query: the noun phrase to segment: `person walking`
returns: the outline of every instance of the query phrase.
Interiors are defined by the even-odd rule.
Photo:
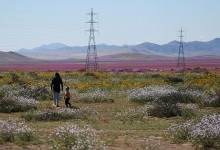
[[[68,88],[67,86],[64,98],[65,100],[65,104],[67,108],[71,108],[71,103],[69,102],[70,98],[69,86]]]
[[[62,88],[62,92],[63,90],[63,83],[61,78],[59,74],[60,73],[55,73],[55,76],[52,80],[51,86],[51,90],[53,90],[54,98],[53,96],[54,101],[54,105],[58,107],[59,107],[59,104],[60,92]],[[60,87],[61,85],[61,88]]]

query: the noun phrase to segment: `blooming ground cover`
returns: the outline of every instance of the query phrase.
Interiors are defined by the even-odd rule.
[[[0,89],[0,112],[6,113],[15,112],[23,112],[29,110],[38,108],[37,107],[38,101],[32,98],[28,98],[24,96],[22,96],[18,94],[19,92],[15,90],[12,90],[12,87],[8,86],[2,86]]]
[[[18,129],[13,126],[8,119],[11,118],[15,120],[16,124],[21,124],[27,129],[24,137],[30,134],[30,143],[27,139],[23,145],[28,148],[34,141],[36,150],[40,148],[38,146],[43,145],[47,148],[58,149],[98,149],[118,149],[148,149],[156,146],[151,143],[158,143],[156,147],[159,149],[174,147],[179,148],[185,146],[186,149],[191,149],[208,146],[213,147],[218,147],[219,130],[220,96],[220,75],[218,70],[211,71],[194,69],[183,72],[174,72],[151,71],[147,72],[113,71],[86,72],[82,71],[59,71],[64,83],[64,87],[70,86],[72,109],[66,108],[63,99],[64,92],[61,91],[60,108],[53,107],[52,94],[50,87],[50,82],[54,75],[55,71],[0,71],[0,108],[1,122],[9,122],[3,123],[5,128],[14,128],[10,131],[8,140],[1,140],[1,146],[5,146],[9,142],[22,146],[19,142],[22,141],[19,136]],[[170,141],[166,141],[166,134],[163,132],[168,130],[171,125],[173,129],[169,138],[178,144],[174,146]],[[191,145],[181,144],[187,141],[193,144]],[[203,125],[207,130],[200,129]],[[0,137],[5,137],[2,131]],[[103,134],[99,134],[101,130]],[[24,119],[27,122],[23,123]],[[182,124],[184,122],[189,124]],[[28,131],[34,131],[35,133]]]
[[[98,132],[90,127],[91,126],[86,126],[82,128],[79,127],[75,125],[67,124],[63,126],[61,126],[59,127],[54,129],[50,136],[52,140],[50,141],[52,144],[51,148],[54,149],[71,149],[75,150],[84,149],[106,149],[105,146],[105,142],[103,141],[99,141],[97,140]]]
[[[0,119],[0,142],[12,142],[16,140],[28,141],[32,141],[34,137],[34,133],[31,128],[28,127],[25,122],[17,122],[17,121],[13,119],[3,120],[5,119]]]
[[[204,147],[202,148],[209,147],[215,147],[213,146],[219,147],[220,141],[220,114],[216,113],[214,113],[212,114],[203,116],[199,121],[197,120],[191,120],[178,125],[173,125],[168,128],[168,134],[170,134],[174,140],[189,140],[193,142],[194,144],[198,146],[200,144]]]

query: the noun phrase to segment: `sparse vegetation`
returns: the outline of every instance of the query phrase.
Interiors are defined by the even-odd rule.
[[[96,118],[95,114],[96,114],[95,112],[87,108],[77,109],[59,108],[58,108],[51,110],[49,109],[45,111],[42,112],[42,111],[29,112],[21,116],[27,121],[58,121],[62,120],[79,119],[84,119],[88,118],[92,115],[94,114],[93,118]]]
[[[155,149],[169,149],[169,146],[184,147],[194,149],[191,145],[181,144],[185,142],[191,142],[195,147],[209,147],[219,148],[217,132],[212,132],[214,128],[219,126],[216,119],[212,120],[213,117],[220,113],[219,104],[219,93],[220,73],[194,73],[193,70],[180,75],[184,82],[172,83],[165,81],[170,77],[178,77],[179,73],[171,72],[121,72],[117,71],[113,72],[102,71],[89,73],[77,71],[72,71],[60,72],[65,85],[70,87],[71,98],[70,101],[74,108],[65,108],[63,97],[63,93],[61,92],[60,107],[56,108],[53,106],[52,95],[49,86],[54,73],[53,71],[39,72],[32,73],[27,71],[13,71],[15,77],[20,79],[25,78],[25,82],[20,83],[14,82],[9,86],[7,81],[12,81],[10,76],[11,72],[0,72],[0,100],[1,104],[0,107],[2,120],[7,120],[11,118],[17,122],[21,122],[26,121],[22,132],[18,133],[17,130],[12,132],[1,132],[1,146],[6,146],[8,141],[19,146],[24,145],[27,147],[31,145],[32,149],[39,149],[40,145],[45,149],[64,149],[80,147],[92,147],[91,149],[103,148],[140,149],[148,148]],[[197,125],[207,123],[204,119],[209,120],[210,130],[207,128],[207,133],[210,131],[210,136],[200,136],[199,132],[195,133],[190,131],[198,131]],[[174,145],[169,141],[164,140],[168,137],[179,144]],[[169,128],[170,136],[165,136],[163,132]],[[91,129],[92,132],[86,132],[87,126]],[[74,135],[77,133],[84,135],[82,136]],[[101,130],[103,134],[99,134]]]
[[[173,140],[178,141],[188,140],[193,142],[196,146],[202,145],[204,147],[202,148],[211,147],[219,147],[220,140],[220,114],[214,113],[215,114],[207,115],[203,116],[199,121],[195,120],[192,120],[181,124],[172,126],[168,129],[172,136]]]

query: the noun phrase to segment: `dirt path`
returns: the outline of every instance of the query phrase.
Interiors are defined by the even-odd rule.
[[[128,137],[122,136],[115,140],[114,146],[110,147],[107,148],[110,150],[195,150],[191,143],[179,144],[172,144],[171,141],[166,141],[162,138],[158,137],[149,137],[145,139],[140,139],[140,137]]]

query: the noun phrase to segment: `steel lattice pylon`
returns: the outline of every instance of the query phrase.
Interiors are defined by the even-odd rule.
[[[89,20],[91,21],[85,22],[90,24],[90,29],[89,29],[85,31],[89,32],[89,41],[87,51],[87,55],[86,59],[85,70],[97,70],[99,69],[98,65],[98,61],[97,52],[95,41],[95,32],[96,32],[98,31],[94,28],[94,24],[99,22],[94,21],[94,15],[98,15],[92,11],[94,10],[92,9],[91,8],[91,12],[86,14],[88,15],[92,18]]]
[[[180,37],[179,35],[180,39],[179,50],[178,57],[177,68],[183,68],[181,69],[185,68],[185,59],[184,55],[183,40],[183,36],[184,38],[183,33],[182,27],[180,31]]]

